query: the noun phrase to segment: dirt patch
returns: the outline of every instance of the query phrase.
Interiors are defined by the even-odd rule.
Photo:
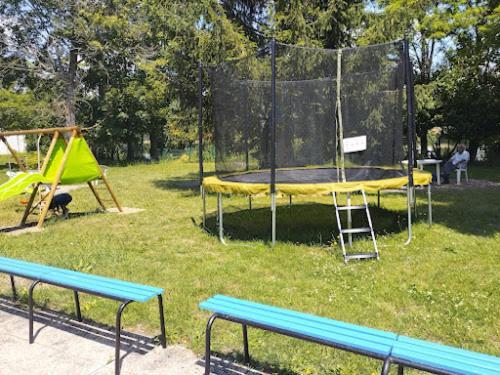
[[[146,210],[140,208],[136,208],[122,207],[122,212],[118,212],[120,211],[115,207],[114,207],[106,210],[107,213],[116,213],[124,215],[129,214],[130,214],[141,212]]]
[[[28,233],[38,233],[43,231],[43,229],[39,228],[37,228],[35,224],[34,226],[20,226],[8,227],[0,228],[0,233],[11,236],[16,236]]]

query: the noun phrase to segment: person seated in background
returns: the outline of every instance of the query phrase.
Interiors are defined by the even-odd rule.
[[[445,184],[449,183],[449,177],[452,172],[459,167],[459,165],[463,163],[467,163],[470,159],[470,155],[466,148],[464,144],[459,144],[457,147],[457,152],[445,163],[442,171],[442,175],[443,183]]]

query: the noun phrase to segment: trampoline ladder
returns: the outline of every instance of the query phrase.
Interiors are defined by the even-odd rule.
[[[336,193],[332,194],[336,212],[336,217],[338,226],[340,243],[344,258],[345,263],[353,259],[365,259],[374,258],[379,259],[378,249],[368,204],[365,191],[361,189],[360,191],[363,198],[363,204],[359,205],[350,205],[350,199],[348,199],[348,205],[344,206],[338,205]],[[351,245],[351,238],[352,234],[358,234],[361,233],[370,233],[374,249],[374,253],[347,253],[344,238],[345,233],[349,236],[349,245]],[[343,229],[340,214],[341,211],[348,211],[349,215],[352,210],[365,210],[368,223],[368,227],[351,228]]]

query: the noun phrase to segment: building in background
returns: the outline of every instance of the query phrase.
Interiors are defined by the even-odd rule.
[[[26,139],[24,135],[21,135],[17,136],[10,136],[6,137],[6,139],[10,146],[17,152],[22,153],[26,152]],[[4,142],[0,142],[0,155],[10,155],[10,153]]]

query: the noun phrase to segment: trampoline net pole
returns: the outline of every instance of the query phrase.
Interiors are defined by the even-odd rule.
[[[271,183],[270,189],[271,195],[272,232],[271,234],[272,240],[272,246],[274,246],[276,241],[276,195],[275,190],[276,168],[276,43],[274,38],[271,41],[271,99],[272,103],[271,116]]]
[[[337,96],[336,105],[337,118],[338,130],[338,147],[340,155],[340,174],[342,182],[346,182],[345,164],[344,143],[344,134],[342,114],[341,88],[342,82],[342,49],[337,50],[337,73],[336,98]],[[347,228],[350,229],[352,228],[352,212],[350,208],[347,208]],[[348,207],[352,206],[351,205],[351,194],[347,192],[347,196],[346,198]],[[348,232],[348,245],[352,248],[352,234]],[[339,170],[338,164],[336,169]],[[339,175],[338,171],[337,173],[338,177]]]
[[[431,188],[431,184],[428,184],[427,189],[428,207],[428,220],[429,226],[432,226],[432,205]]]
[[[412,212],[411,201],[412,199],[411,194],[411,190],[409,187],[407,190],[407,206],[408,226],[408,238],[405,244],[406,245],[407,245],[411,242],[412,238]]]
[[[406,88],[407,106],[407,131],[408,153],[408,189],[411,190],[410,195],[410,203],[413,207],[414,203],[413,197],[414,191],[413,170],[416,160],[415,156],[416,146],[416,141],[414,119],[414,93],[412,71],[412,66],[409,54],[409,45],[406,39],[403,41],[404,57],[405,64],[404,64]]]
[[[203,89],[202,74],[202,64],[200,60],[198,63],[198,85],[199,83],[198,92],[198,148],[199,170],[199,183],[201,188],[203,181],[203,173],[204,175],[203,166],[203,139],[202,116],[203,103],[202,94]]]
[[[201,189],[202,203],[202,226],[205,231],[206,227],[206,193],[202,185],[200,188]]]
[[[271,195],[271,203],[272,223],[272,235],[271,233],[272,241],[272,246],[274,246],[276,241],[276,195],[277,194],[273,193]]]
[[[344,134],[342,114],[341,89],[342,65],[342,49],[337,50],[337,74],[336,78],[337,82],[336,89],[336,98],[337,96],[336,104],[338,135],[338,145],[340,156],[340,167],[342,182],[346,182],[345,167],[344,142]],[[337,165],[337,171],[339,168],[337,163]]]

